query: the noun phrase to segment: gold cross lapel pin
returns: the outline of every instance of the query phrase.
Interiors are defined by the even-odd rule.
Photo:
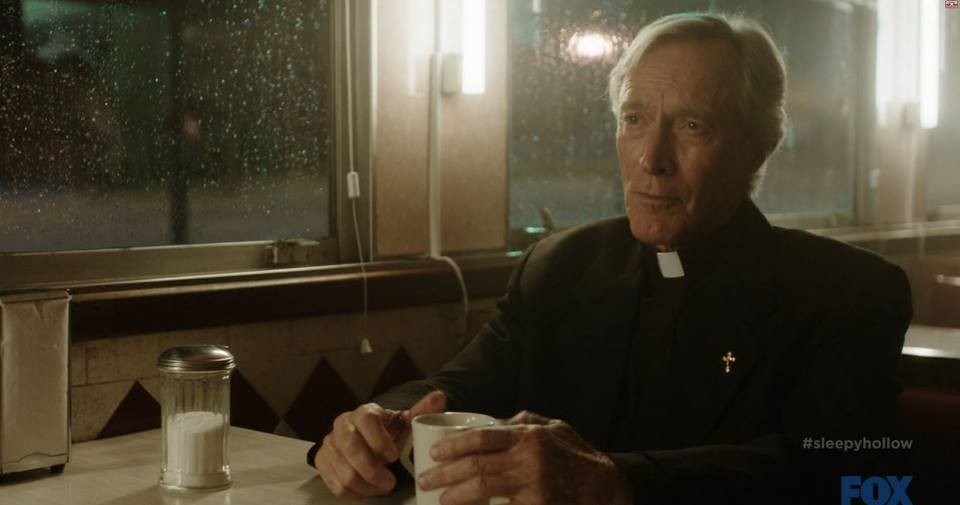
[[[724,372],[728,374],[731,373],[731,364],[735,362],[736,358],[732,352],[728,351],[725,355],[723,355],[721,359],[724,363],[725,367]]]

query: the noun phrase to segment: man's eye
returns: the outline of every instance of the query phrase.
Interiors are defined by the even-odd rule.
[[[635,124],[639,122],[639,114],[626,114],[624,117],[624,121],[629,124]]]
[[[709,129],[703,124],[699,122],[690,120],[685,120],[687,121],[682,122],[682,129],[692,135],[703,136],[709,134]]]

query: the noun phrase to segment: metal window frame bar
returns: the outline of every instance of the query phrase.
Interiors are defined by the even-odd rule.
[[[357,202],[357,215],[359,232],[365,260],[369,261],[373,259],[374,231],[373,221],[374,195],[374,185],[372,164],[374,159],[375,105],[375,28],[376,24],[374,0],[338,0],[332,3],[333,32],[334,92],[336,164],[335,190],[331,192],[334,197],[336,207],[331,220],[339,251],[338,262],[354,262],[360,260],[353,226],[352,203],[347,196],[346,175],[350,171],[346,131],[348,127],[347,114],[348,108],[346,88],[348,81],[346,77],[346,51],[351,51],[352,58],[354,115],[353,120],[354,168],[358,174],[362,190]],[[351,40],[346,44],[345,30],[348,19],[351,23],[350,30]],[[347,8],[352,9],[348,17]]]

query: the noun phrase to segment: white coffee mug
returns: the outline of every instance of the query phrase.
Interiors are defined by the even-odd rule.
[[[446,412],[442,413],[424,414],[415,417],[412,421],[412,431],[401,453],[400,461],[404,467],[415,479],[424,472],[437,466],[437,462],[430,456],[429,452],[434,443],[447,436],[476,428],[496,426],[497,422],[494,418],[483,414],[460,412]],[[421,490],[417,485],[416,492],[416,505],[440,505],[440,497],[446,488],[441,488],[428,491]],[[489,505],[509,503],[509,499],[499,498],[492,498]],[[412,454],[415,460],[410,460]]]

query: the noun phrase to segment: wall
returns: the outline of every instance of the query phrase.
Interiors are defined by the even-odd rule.
[[[365,355],[359,354],[359,336],[365,332],[361,315],[356,313],[251,324],[234,325],[79,342],[70,345],[72,441],[78,442],[160,427],[160,381],[154,364],[159,353],[168,347],[201,343],[228,344],[238,363],[231,385],[233,425],[312,440],[322,438],[336,415],[355,406],[394,385],[433,373],[459,350],[466,335],[473,335],[488,318],[494,299],[471,300],[471,314],[465,321],[460,304],[433,305],[371,312],[365,328],[375,352]]]
[[[422,253],[428,250],[429,240],[427,185],[429,90],[429,55],[433,48],[433,0],[381,0],[375,4],[377,20],[375,112],[376,120],[374,167],[375,186],[376,253],[381,256]]]
[[[375,138],[374,143],[375,209],[377,256],[424,254],[429,248],[428,171],[430,56],[434,49],[434,2],[430,0],[381,0],[374,5],[377,10]],[[507,201],[507,115],[506,110],[507,12],[505,0],[486,1],[485,92],[478,95],[442,95],[439,139],[442,195],[442,244],[445,252],[503,249],[506,245]]]

